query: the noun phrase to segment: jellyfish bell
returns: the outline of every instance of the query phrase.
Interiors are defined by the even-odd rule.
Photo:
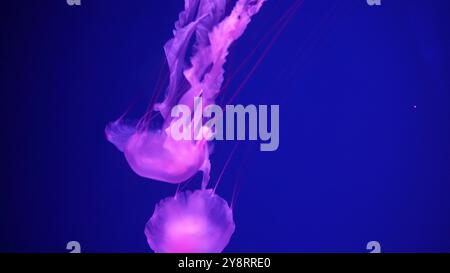
[[[199,171],[208,172],[204,176],[204,180],[209,179],[209,158],[208,143],[204,140],[197,141],[189,140],[177,140],[173,138],[163,130],[153,131],[136,131],[129,133],[127,137],[123,136],[125,130],[119,128],[126,125],[115,124],[108,127],[106,131],[107,138],[118,148],[123,152],[128,163],[132,170],[140,176],[151,179],[177,184],[184,182],[194,175]]]
[[[180,192],[175,196],[164,199],[157,204],[154,212],[145,227],[145,233],[149,245],[152,250],[158,253],[217,253],[222,252],[227,245],[235,229],[232,210],[228,205],[226,201],[216,194],[211,189],[203,190]]]
[[[206,141],[176,140],[164,133],[158,132],[157,133],[147,132],[134,134],[129,140],[124,151],[125,156],[130,166],[134,172],[143,177],[177,184],[185,181],[191,177],[201,169],[207,156],[208,152]]]

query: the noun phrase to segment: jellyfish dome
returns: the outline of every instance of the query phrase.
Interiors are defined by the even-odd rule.
[[[203,170],[202,166],[209,164],[208,153],[208,147],[205,141],[175,140],[166,134],[158,132],[144,132],[135,134],[129,139],[124,151],[125,156],[130,166],[134,172],[143,177],[147,177],[166,182],[178,184],[185,181],[194,175],[199,169]]]
[[[156,253],[219,253],[226,247],[235,229],[235,225],[233,220],[232,209],[228,206],[227,202],[217,195],[210,189],[206,190],[201,190],[181,192],[174,197],[170,197],[162,200],[156,205],[154,213],[147,223],[145,229],[145,233],[149,245]]]

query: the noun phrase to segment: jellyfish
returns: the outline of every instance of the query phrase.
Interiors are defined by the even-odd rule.
[[[169,81],[165,96],[162,101],[150,106],[148,112],[135,124],[127,123],[121,118],[109,124],[105,130],[107,139],[123,152],[130,167],[137,175],[150,179],[175,184],[179,184],[194,176],[200,170],[203,174],[201,189],[195,191],[177,192],[175,196],[164,199],[156,206],[153,214],[145,227],[145,233],[150,248],[157,252],[221,252],[227,245],[235,229],[232,210],[225,200],[216,194],[215,190],[207,188],[210,177],[211,162],[209,158],[211,151],[210,145],[205,138],[175,139],[169,133],[178,120],[173,115],[173,110],[176,105],[187,105],[192,112],[199,111],[214,103],[221,90],[224,78],[224,66],[230,45],[242,35],[250,22],[253,15],[258,13],[265,0],[237,0],[229,15],[225,15],[227,0],[185,0],[185,7],[175,24],[174,36],[163,46],[169,69]],[[200,128],[200,132],[212,132],[193,118],[187,121],[191,128]],[[156,113],[163,119],[159,128],[155,129],[149,124]],[[197,97],[201,99],[200,106],[196,106],[194,101]],[[196,130],[191,130],[194,135]]]
[[[182,252],[195,253],[219,253],[226,247],[235,229],[232,212],[226,201],[212,191],[212,189],[201,190],[181,192],[174,196],[162,200],[156,207],[154,213],[145,226],[145,233],[148,243],[153,250],[158,253],[178,253]]]
[[[170,114],[174,106],[180,104],[187,105],[193,111],[203,109],[194,109],[194,97],[201,98],[203,108],[213,104],[220,91],[223,82],[224,74],[224,66],[230,45],[241,36],[249,23],[252,16],[258,12],[265,0],[238,0],[229,15],[225,17],[226,0],[185,0],[185,10],[179,14],[179,19],[175,24],[174,37],[165,44],[164,49],[169,69],[169,82],[164,100],[151,107],[149,111],[158,113],[163,119],[161,128],[154,130],[150,130],[148,124],[148,112],[135,126],[126,123],[121,119],[109,124],[105,130],[107,139],[123,152],[130,167],[137,174],[146,178],[176,184],[184,182],[199,171],[203,172],[202,188],[205,188],[209,180],[210,164],[209,155],[211,150],[208,143],[204,140],[175,140],[167,133],[177,119]],[[192,128],[200,125],[192,119]],[[190,52],[190,64],[185,60]],[[193,38],[195,43],[189,43]]]

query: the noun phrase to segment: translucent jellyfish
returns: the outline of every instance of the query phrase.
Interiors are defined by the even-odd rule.
[[[205,139],[198,140],[194,135],[197,130],[192,130],[192,140],[176,140],[168,133],[177,120],[172,114],[174,107],[181,104],[187,106],[191,112],[202,111],[208,106],[214,103],[221,89],[224,77],[224,66],[230,45],[243,34],[252,17],[260,10],[265,0],[237,0],[229,15],[225,15],[227,0],[185,0],[185,9],[179,15],[179,19],[175,24],[174,37],[165,44],[164,49],[169,69],[169,81],[164,100],[149,107],[149,111],[135,124],[127,124],[122,118],[109,124],[105,130],[107,139],[123,152],[128,163],[135,173],[146,178],[177,184],[184,182],[200,171],[204,172],[201,190],[179,193],[172,197],[166,198],[159,203],[145,228],[145,232],[150,247],[156,252],[221,252],[228,243],[235,229],[231,209],[223,199],[207,188],[211,166],[209,158],[211,149]],[[156,129],[149,124],[155,114],[162,117],[162,125]],[[195,117],[186,121],[191,128],[198,128],[199,124]],[[194,98],[201,98],[201,103],[199,107],[195,105]],[[210,130],[201,127],[201,132]]]
[[[137,174],[144,177],[162,181],[177,184],[187,180],[200,170],[204,171],[205,184],[209,178],[209,156],[208,146],[205,140],[200,141],[180,140],[175,140],[165,133],[146,131],[142,132],[135,132],[126,139],[126,143],[122,148],[126,159],[132,170]]]
[[[195,253],[217,253],[222,251],[228,243],[235,228],[232,215],[232,211],[225,201],[211,190],[199,190],[192,192],[188,191],[179,193],[174,197],[170,197],[162,200],[156,207],[153,215],[146,224],[145,233],[148,243],[153,250],[158,253],[178,253],[182,252]]]
[[[199,171],[203,172],[204,176],[202,185],[204,189],[209,181],[210,164],[209,157],[210,150],[206,141],[190,140],[174,140],[167,132],[175,120],[171,115],[171,111],[175,105],[180,104],[186,105],[193,111],[195,97],[201,97],[203,108],[213,104],[221,89],[224,71],[223,66],[226,60],[229,46],[242,35],[250,21],[251,17],[259,11],[265,0],[237,0],[234,7],[229,15],[225,17],[226,0],[185,0],[185,10],[179,14],[179,19],[175,24],[174,37],[165,44],[164,48],[169,70],[169,83],[164,100],[154,105],[135,126],[126,123],[121,119],[110,124],[106,129],[107,139],[123,152],[132,170],[142,177],[172,183],[182,183]],[[161,128],[157,130],[150,130],[148,118],[154,111],[164,119]],[[199,125],[192,119],[192,128]],[[190,54],[190,62],[186,62],[188,54]]]

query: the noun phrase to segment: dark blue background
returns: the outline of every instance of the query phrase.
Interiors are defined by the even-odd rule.
[[[235,185],[239,190],[234,209],[236,230],[226,252],[364,252],[367,241],[378,240],[385,252],[450,251],[450,158],[449,1],[431,1],[383,0],[380,7],[369,7],[364,0],[306,0],[235,102],[245,104],[280,104],[280,146],[278,152],[259,153],[259,143],[242,143],[226,171],[218,193],[230,202]],[[183,6],[182,0],[153,1],[145,0],[82,0],[81,7],[69,7],[64,0],[42,1],[9,0],[1,2],[1,136],[0,209],[0,251],[29,252],[64,252],[67,241],[78,240],[84,252],[149,252],[143,231],[156,203],[175,192],[176,186],[140,178],[131,171],[122,154],[103,138],[105,125],[119,116],[135,100],[141,101],[133,109],[136,117],[143,112],[153,90],[163,55],[162,46],[171,36],[172,26]],[[294,0],[270,0],[254,19],[245,35],[234,45],[226,69],[232,72]],[[216,180],[234,143],[216,143],[212,158],[212,181]],[[259,49],[256,55],[234,80],[228,91],[232,93],[262,53]],[[188,187],[199,187],[197,181]]]

